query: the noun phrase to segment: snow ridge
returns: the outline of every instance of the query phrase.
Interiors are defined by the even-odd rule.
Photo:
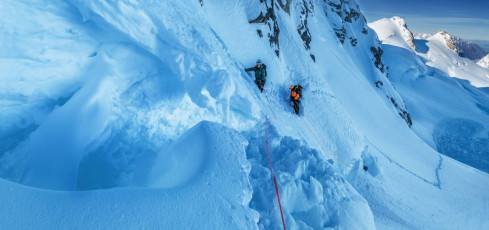
[[[369,24],[370,27],[376,30],[380,40],[385,40],[386,36],[399,36],[403,38],[403,39],[412,50],[416,50],[416,46],[414,42],[414,36],[412,32],[408,28],[406,22],[401,18],[397,16],[388,19],[386,18]],[[394,31],[394,34],[388,33]]]
[[[487,55],[477,62],[477,64],[483,67],[488,68],[489,68],[489,54]]]

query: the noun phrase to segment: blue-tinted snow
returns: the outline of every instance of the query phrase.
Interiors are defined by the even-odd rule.
[[[288,229],[441,229],[460,228],[483,229],[487,227],[487,174],[443,156],[433,149],[433,143],[421,127],[436,124],[416,119],[412,131],[398,113],[401,108],[418,115],[422,109],[412,105],[416,93],[407,93],[374,66],[371,48],[380,46],[375,32],[368,28],[360,15],[350,23],[345,21],[341,12],[359,11],[355,1],[293,1],[287,11],[274,4],[276,23],[280,31],[278,44],[271,43],[268,36],[275,22],[252,24],[248,22],[270,7],[270,2],[175,1],[90,0],[86,1],[21,1],[5,0],[0,7],[2,50],[1,66],[0,165],[2,205],[1,229],[33,228],[105,228],[238,229],[282,229],[270,173],[265,160],[265,115],[269,116],[269,139]],[[259,92],[244,68],[253,66],[258,57],[269,67],[265,95]],[[289,84],[305,85],[300,117],[295,116],[287,100]],[[309,51],[298,32],[306,19],[311,40]],[[423,68],[415,64],[413,71],[433,75],[450,69]],[[345,43],[341,44],[333,29],[345,28]],[[392,55],[387,48],[382,58],[386,63]],[[485,108],[484,100],[478,100],[476,108]],[[375,87],[377,81],[383,81],[383,88]],[[440,50],[426,44],[427,50]]]

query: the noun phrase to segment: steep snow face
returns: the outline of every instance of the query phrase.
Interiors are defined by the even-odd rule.
[[[212,229],[252,229],[256,220],[251,211],[241,207],[248,204],[249,181],[241,180],[248,166],[232,164],[221,169],[208,165],[227,164],[214,158],[208,151],[231,152],[233,156],[216,154],[216,158],[236,159],[241,153],[234,145],[243,141],[224,129],[213,128],[208,132],[191,129],[202,120],[214,121],[236,131],[249,131],[267,115],[276,116],[272,126],[277,127],[277,136],[288,135],[321,152],[304,149],[307,158],[320,158],[316,173],[293,174],[284,166],[278,167],[286,177],[278,181],[289,189],[282,195],[287,222],[298,228],[312,226],[374,229],[373,216],[367,204],[343,176],[352,170],[352,165],[359,160],[364,143],[362,135],[323,77],[340,74],[351,75],[364,82],[384,76],[378,69],[383,68],[379,53],[376,58],[377,68],[371,60],[360,65],[370,74],[363,74],[359,68],[345,74],[346,66],[328,74],[325,68],[318,69],[314,61],[344,63],[354,67],[351,57],[343,54],[339,37],[349,35],[346,47],[358,44],[367,48],[357,57],[368,60],[375,59],[369,47],[378,47],[374,33],[361,33],[357,28],[366,26],[358,11],[350,10],[350,2],[335,2],[335,6],[314,2],[307,5],[295,4],[289,9],[291,14],[305,16],[298,22],[283,10],[277,11],[272,20],[282,17],[277,23],[282,29],[281,42],[276,44],[259,36],[255,26],[266,29],[266,25],[249,23],[256,15],[257,5],[244,1],[229,5],[213,2],[188,4],[177,1],[153,2],[122,1],[117,4],[95,0],[56,5],[56,3],[9,1],[5,18],[16,18],[13,14],[30,15],[18,20],[18,24],[4,23],[9,37],[19,32],[65,38],[75,43],[79,38],[88,48],[82,52],[65,52],[63,46],[49,48],[71,58],[59,60],[61,65],[81,72],[62,71],[71,87],[62,88],[62,84],[53,80],[49,85],[60,92],[61,96],[44,93],[18,92],[24,89],[16,86],[33,76],[28,71],[15,72],[13,67],[6,69],[11,80],[6,86],[10,101],[2,101],[2,106],[13,115],[1,119],[3,125],[10,127],[2,136],[8,145],[2,145],[1,168],[2,177],[31,186],[59,190],[88,190],[118,187],[157,187],[172,195],[182,197],[181,201],[169,202],[163,198],[157,202],[180,205],[172,219],[187,221],[190,229],[205,225],[182,214],[199,210],[233,220],[230,227],[218,221]],[[303,105],[303,114],[310,114],[308,123],[292,114],[287,99],[287,85],[300,82],[308,89],[303,97],[317,98]],[[244,64],[252,66],[258,55],[269,67],[266,95],[260,95],[250,78],[243,70]],[[37,58],[37,53],[22,53],[14,47],[47,46],[44,39],[26,41],[13,39],[3,44],[27,61],[19,63],[11,58],[2,59],[3,63],[14,62],[19,70],[31,69],[30,59]],[[260,224],[271,220],[275,228],[279,223],[267,210],[275,210],[273,190],[266,190],[267,197],[260,207]],[[344,33],[329,33],[326,14],[329,10]],[[402,122],[387,99],[379,100],[381,108],[387,110],[393,121]],[[119,197],[125,197],[125,192],[109,192],[106,196],[102,190],[102,198],[93,198],[88,204],[113,195],[109,202],[120,202]],[[63,22],[57,30],[51,31],[44,20],[51,15],[56,16],[54,21]],[[211,195],[199,200],[202,195],[213,194],[208,185],[222,190],[230,196],[216,198]],[[209,182],[222,179],[225,184],[230,177],[236,177],[234,183],[226,183],[230,188],[223,188]],[[99,219],[90,217],[87,211],[80,210],[81,218],[93,219],[89,226],[98,225]],[[306,34],[314,32],[319,39],[311,39],[311,51],[307,50]],[[367,85],[366,89],[374,99],[383,94],[373,90],[373,84]],[[316,17],[307,18],[305,9],[321,9]],[[311,183],[310,189],[293,188],[295,182]],[[45,192],[51,197],[63,199],[65,192]],[[266,174],[257,176],[254,186],[260,187],[262,181],[267,179]],[[70,66],[63,62],[70,59],[87,61]],[[34,73],[44,71],[45,65],[31,67]],[[305,192],[318,194],[311,200],[305,199]],[[180,193],[193,197],[191,206]],[[18,189],[27,193],[40,193],[34,189]],[[221,205],[228,215],[213,210]],[[163,218],[160,223],[164,226],[174,226]],[[304,159],[297,168],[316,159]],[[244,210],[234,214],[226,208]],[[288,183],[287,177],[295,177],[293,183]],[[199,180],[209,176],[208,184]],[[220,141],[223,146],[209,145]],[[127,193],[139,194],[130,188]],[[17,118],[16,114],[24,115],[24,119]],[[33,77],[32,86],[38,86]],[[16,201],[22,197],[9,197]],[[29,108],[17,105],[34,105]],[[44,211],[46,204],[39,204]],[[190,186],[197,180],[199,185]],[[158,209],[164,213],[172,211]],[[197,130],[208,129],[198,126]],[[359,100],[349,100],[353,104]]]
[[[489,54],[487,55],[483,58],[477,62],[477,64],[483,67],[488,68],[489,68]]]
[[[386,38],[389,36],[400,36],[408,46],[414,50],[416,50],[416,46],[415,46],[413,33],[409,30],[403,18],[397,17],[393,17],[389,19],[382,19],[369,24],[369,28],[370,27],[375,30],[379,37],[380,41],[398,41],[396,40],[387,40]],[[398,46],[403,47],[407,46],[402,43],[400,44],[391,44]]]

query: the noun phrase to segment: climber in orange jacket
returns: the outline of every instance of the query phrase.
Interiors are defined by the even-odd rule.
[[[303,87],[300,85],[290,85],[289,89],[291,90],[290,98],[293,103],[293,107],[296,114],[299,115],[299,107],[300,99],[302,95],[302,91]]]

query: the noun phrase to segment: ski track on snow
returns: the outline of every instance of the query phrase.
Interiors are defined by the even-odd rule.
[[[392,163],[396,165],[403,170],[419,179],[440,189],[441,189],[441,184],[439,176],[439,171],[441,168],[442,162],[443,160],[441,156],[439,154],[440,160],[436,169],[435,168],[435,173],[437,180],[437,182],[432,182],[420,176],[406,168],[397,162],[393,160],[387,154],[382,151],[366,138],[366,141],[372,146],[380,153]]]

